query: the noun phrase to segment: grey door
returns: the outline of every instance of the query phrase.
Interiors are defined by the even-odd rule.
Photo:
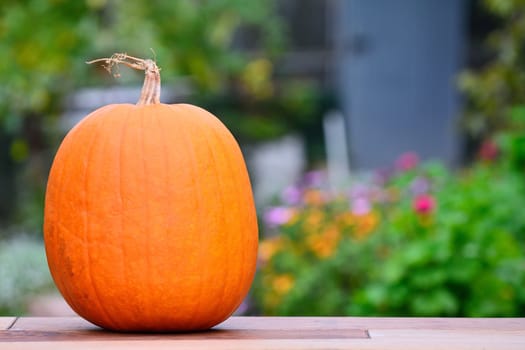
[[[462,0],[340,0],[337,8],[334,35],[337,51],[336,69],[339,94],[343,111],[348,120],[348,133],[352,167],[363,169],[382,167],[392,163],[395,158],[405,151],[415,151],[423,158],[438,158],[453,164],[458,156],[457,118],[459,113],[459,99],[455,84],[456,76],[461,67],[464,41],[464,4]]]

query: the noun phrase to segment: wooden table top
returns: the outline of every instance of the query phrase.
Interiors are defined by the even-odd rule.
[[[196,333],[174,334],[125,334],[105,331],[78,317],[0,317],[0,350],[15,349],[132,349],[136,348],[155,349],[210,349],[214,350],[229,349],[395,349],[401,350],[422,349],[508,349],[525,350],[525,318],[411,318],[335,317],[232,317],[209,331]]]

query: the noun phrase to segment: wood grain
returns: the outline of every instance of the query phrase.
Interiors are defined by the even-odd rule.
[[[374,347],[370,349],[379,349],[381,345],[386,349],[405,350],[418,350],[423,349],[427,350],[442,349],[487,349],[510,350],[521,350],[525,349],[525,331],[483,330],[445,330],[423,329],[412,330],[396,329],[384,330],[369,330]]]
[[[346,318],[342,318],[353,327],[371,329],[405,329],[422,330],[426,329],[443,330],[525,330],[525,318],[427,318],[409,317],[405,318],[393,317],[352,317]]]
[[[208,331],[188,333],[152,334],[122,333],[105,331],[78,317],[59,317],[53,318],[30,317],[18,319],[9,330],[0,332],[0,342],[66,341],[70,340],[81,341],[125,341],[148,340],[230,340],[253,339],[341,339],[368,338],[368,333],[363,329],[355,329],[344,325],[340,322],[333,322],[333,326],[329,326],[331,322],[319,322],[312,318],[304,318],[283,324],[272,325],[271,319],[259,318],[241,318],[233,317],[213,329]]]
[[[13,331],[11,330],[0,333],[0,342],[14,342],[57,341],[78,341],[76,342],[98,340],[107,341],[126,341],[149,340],[219,340],[270,339],[345,339],[368,338],[367,332],[363,330],[318,330],[314,332],[306,332],[287,330],[232,330],[213,330],[202,332],[174,334],[176,333],[162,334],[138,334],[116,333],[99,330],[71,331]]]
[[[407,317],[403,318],[399,317],[233,317],[218,326],[233,327],[240,329],[250,329],[253,327],[260,329],[273,329],[277,328],[286,329],[301,329],[305,330],[318,329],[329,327],[333,329],[412,329],[459,330],[512,330],[525,331],[525,318],[429,318]]]
[[[50,349],[54,350],[71,349],[134,349],[138,348],[159,349],[211,349],[215,350],[230,349],[377,349],[407,350],[424,349],[454,349],[467,350],[484,349],[521,350],[525,349],[525,318],[367,318],[345,317],[232,317],[212,330],[205,332],[177,334],[131,334],[107,332],[78,317],[34,318],[23,318],[16,319],[10,330],[0,330],[0,349]],[[15,318],[0,318],[0,324],[12,323]]]
[[[325,328],[336,329],[411,329],[458,330],[496,330],[509,331],[514,330],[525,331],[525,318],[432,318],[360,317],[231,317],[214,328],[219,329],[267,329],[302,330],[306,331]],[[98,329],[98,327],[79,317],[20,317],[10,329],[17,330],[47,330],[54,331],[58,329],[63,330]],[[0,325],[4,323],[12,323],[15,317],[0,318]],[[3,319],[8,321],[1,321]]]

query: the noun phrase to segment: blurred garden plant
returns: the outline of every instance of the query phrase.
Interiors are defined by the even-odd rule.
[[[513,123],[508,117],[511,109],[515,106],[523,103],[523,97],[525,93],[525,52],[523,48],[523,42],[525,38],[525,2],[521,0],[484,0],[480,2],[474,2],[485,14],[485,21],[493,22],[494,29],[487,36],[483,38],[481,46],[476,53],[481,63],[462,72],[458,78],[459,86],[464,93],[466,111],[463,120],[463,125],[468,135],[474,139],[481,140],[492,137],[494,133],[511,128]]]
[[[268,208],[263,219],[265,236],[260,245],[260,263],[254,290],[255,307],[262,313],[272,315],[368,315],[427,316],[525,316],[525,308],[525,180],[522,172],[509,171],[493,153],[481,154],[484,158],[472,168],[456,174],[437,163],[419,164],[416,154],[411,153],[401,156],[394,169],[369,179],[351,184],[347,191],[333,193],[318,174],[296,186],[286,189],[276,206]]]
[[[163,86],[175,85],[182,79],[190,84],[193,95],[190,102],[206,107],[220,117],[242,143],[266,140],[300,129],[319,121],[319,114],[315,109],[317,98],[316,90],[311,84],[289,80],[276,84],[274,62],[285,45],[284,25],[277,14],[275,1],[258,0],[250,1],[226,0],[158,0],[154,1],[92,0],[67,1],[31,0],[3,0],[0,9],[0,114],[0,225],[18,224],[28,231],[40,233],[44,189],[50,161],[63,131],[57,130],[56,123],[68,104],[70,93],[81,87],[127,83],[140,86],[143,78],[135,73],[123,74],[119,83],[100,68],[99,74],[84,64],[86,60],[116,52],[125,52],[142,56],[151,53],[165,72]]]
[[[27,311],[26,308],[31,297],[40,293],[45,292],[56,291],[47,266],[45,254],[41,244],[27,237],[21,236],[2,241],[0,247],[0,315],[20,315]]]

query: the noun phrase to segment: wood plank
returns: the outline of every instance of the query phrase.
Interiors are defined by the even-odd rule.
[[[330,349],[334,350],[353,349],[390,349],[386,347],[379,348],[361,347],[362,341],[370,341],[367,339],[361,339],[343,340],[337,339],[333,340],[329,339],[324,340],[290,339],[279,340],[271,339],[260,339],[256,340],[238,340],[233,342],[228,340],[171,340],[165,341],[161,340],[151,341],[147,341],[141,340],[132,342],[120,341],[100,341],[78,342],[74,341],[52,342],[33,342],[11,343],[0,343],[1,350],[90,350],[94,349],[101,350],[147,349],[156,350],[177,350],[181,349],[204,350],[271,350],[275,349],[298,350],[323,350]]]
[[[512,330],[525,330],[525,318],[441,318],[409,317],[232,317],[218,326],[234,327],[240,329],[249,329],[253,327],[260,329],[272,329],[276,328],[285,329],[302,329],[309,330],[330,327],[334,329],[421,329],[448,330]]]
[[[7,329],[12,326],[16,319],[16,317],[0,317],[0,331],[3,330]]]
[[[360,329],[412,329],[416,330],[419,329],[423,330],[427,329],[440,330],[500,330],[504,331],[511,330],[525,330],[525,318],[436,318],[414,317],[342,317],[340,322],[344,322],[347,326]]]
[[[382,333],[376,333],[369,339],[285,339],[281,340],[271,339],[260,339],[252,340],[242,339],[234,341],[205,339],[201,340],[139,340],[131,342],[127,341],[100,341],[78,342],[74,341],[52,342],[44,342],[0,343],[2,350],[8,350],[15,349],[19,350],[32,349],[40,350],[93,349],[101,350],[112,349],[151,349],[156,350],[163,349],[187,349],[198,350],[211,349],[215,350],[236,349],[251,350],[274,349],[285,349],[292,350],[305,349],[309,350],[320,349],[401,350],[486,350],[490,349],[499,350],[525,350],[524,336],[520,334],[501,334],[497,332],[484,334],[456,332],[443,330],[429,330],[421,332],[417,330],[386,330]]]
[[[232,317],[214,328],[221,329],[227,328],[242,329],[256,329],[311,330],[329,328],[336,330],[353,329],[401,329],[468,330],[525,330],[525,318],[417,318],[351,317]],[[13,326],[12,330],[30,330],[51,331],[59,329],[64,330],[96,329],[97,327],[79,317],[54,317],[50,318],[36,317],[20,317]]]
[[[58,331],[17,331],[10,330],[0,332],[0,342],[14,342],[73,341],[116,341],[161,340],[229,340],[233,341],[251,339],[255,340],[266,339],[301,339],[305,340],[334,339],[343,339],[368,338],[368,333],[364,330],[331,330],[329,329],[306,332],[298,330],[244,330],[227,329],[223,330],[211,330],[202,332],[184,333],[149,334],[127,333],[119,333],[100,330]]]
[[[418,350],[423,349],[427,350],[456,349],[487,349],[510,350],[521,350],[525,349],[525,330],[518,331],[488,330],[440,330],[428,329],[406,330],[408,329],[375,330],[371,329],[369,332],[371,338],[370,347],[362,347],[365,349],[379,349],[382,345],[385,349],[398,350]]]
[[[450,349],[471,350],[484,349],[521,350],[525,349],[525,319],[496,318],[492,319],[458,318],[365,318],[343,317],[232,317],[214,329],[206,332],[179,334],[130,334],[107,332],[77,317],[62,317],[58,318],[19,318],[9,330],[0,331],[0,346],[1,350],[18,349],[50,349],[54,350],[71,349],[133,349],[137,348],[160,349],[212,349],[216,350],[229,349],[361,349],[375,350],[380,349],[404,350],[427,349]]]
[[[19,319],[8,331],[0,332],[0,342],[22,342],[65,341],[72,340],[79,341],[103,341],[172,340],[233,340],[260,339],[343,339],[368,338],[367,330],[344,327],[330,327],[330,321],[322,326],[310,319],[297,322],[289,322],[287,326],[272,326],[272,323],[261,318],[233,318],[209,331],[188,333],[151,334],[123,333],[105,331],[77,317],[61,317],[51,318],[29,317]]]

